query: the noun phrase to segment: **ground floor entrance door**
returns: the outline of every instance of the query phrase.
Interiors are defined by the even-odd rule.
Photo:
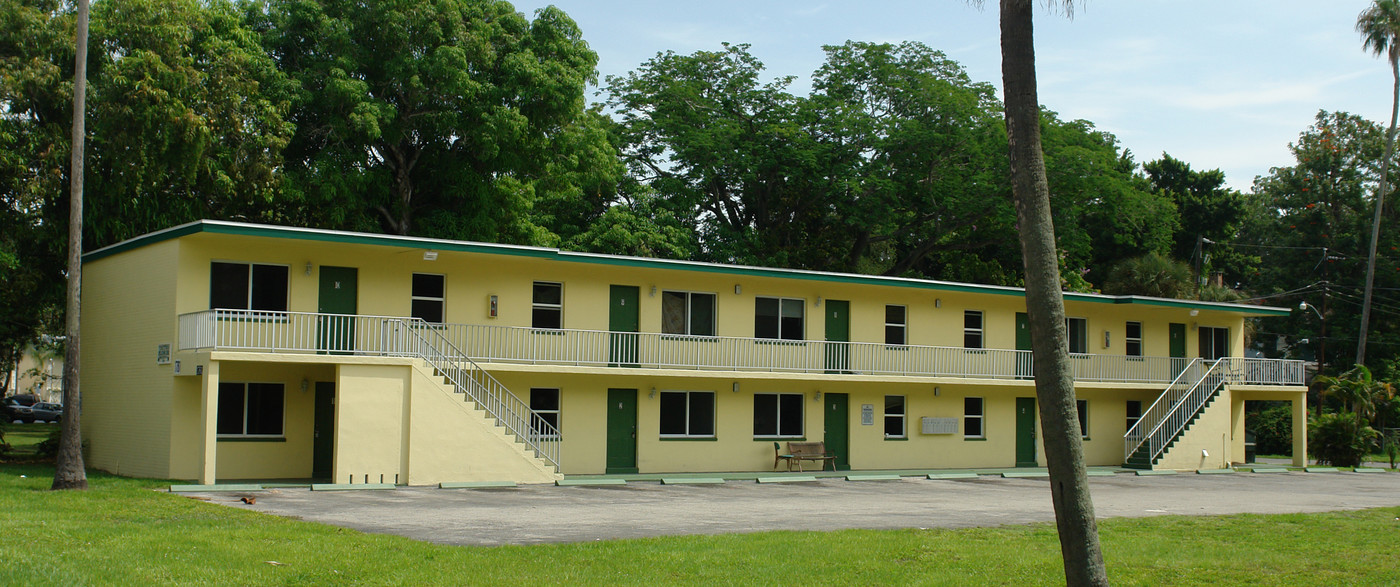
[[[1036,398],[1031,397],[1027,398],[1016,398],[1016,467],[1037,467],[1035,434],[1036,428]]]
[[[636,439],[637,421],[637,403],[638,389],[608,389],[607,440],[605,474],[634,474],[638,472],[637,463],[637,443]]]
[[[335,392],[335,382],[316,382],[313,424],[313,454],[312,477],[318,480],[331,480],[333,471],[335,408],[334,404]]]
[[[849,470],[849,424],[848,395],[844,393],[826,393],[824,404],[824,441],[826,450],[833,453],[836,457],[833,462],[833,470]]]

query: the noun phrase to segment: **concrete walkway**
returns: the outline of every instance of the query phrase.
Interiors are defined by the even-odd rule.
[[[735,533],[783,530],[875,529],[990,526],[1053,521],[1048,479],[981,476],[974,479],[934,480],[920,478],[862,481],[827,478],[795,483],[757,483],[753,481],[668,485],[653,481],[633,481],[620,485],[578,486],[543,485],[488,489],[401,488],[376,491],[312,491],[302,487],[241,492],[184,493],[214,503],[377,533],[395,534],[431,542],[459,545],[489,545],[570,542],[669,535]],[[1400,473],[1264,473],[1240,473],[1211,475],[1184,474],[1146,477],[1122,474],[1090,478],[1099,517],[1136,517],[1175,514],[1191,515],[1314,512],[1400,505]],[[256,497],[254,505],[241,503],[242,497]]]

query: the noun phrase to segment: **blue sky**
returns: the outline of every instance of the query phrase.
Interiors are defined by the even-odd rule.
[[[1363,51],[1353,23],[1370,0],[1090,0],[1080,3],[1072,20],[1044,9],[1036,11],[1037,60],[1041,102],[1067,119],[1083,118],[1116,135],[1141,163],[1167,152],[1201,169],[1222,168],[1231,186],[1247,191],[1256,175],[1267,174],[1270,167],[1293,164],[1286,147],[1310,124],[1319,109],[1348,111],[1380,122],[1389,122],[1392,80],[1387,64]],[[560,0],[553,2],[578,22],[588,43],[599,55],[599,79],[628,72],[659,52],[672,50],[682,54],[719,48],[722,42],[747,43],[772,76],[797,75],[792,91],[805,95],[810,75],[824,60],[821,46],[855,40],[882,42],[919,41],[941,51],[964,66],[974,80],[1001,85],[996,0],[979,9],[961,0],[834,2],[775,0],[672,2]],[[515,2],[516,8],[528,15],[550,2]]]

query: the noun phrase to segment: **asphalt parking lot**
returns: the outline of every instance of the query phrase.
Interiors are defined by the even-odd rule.
[[[193,497],[220,504],[375,533],[394,534],[431,542],[458,545],[490,545],[571,542],[671,535],[737,533],[782,530],[878,529],[988,526],[1053,521],[1048,479],[1019,479],[985,476],[975,479],[947,480],[848,481],[840,479],[784,484],[759,484],[752,481],[731,481],[718,485],[664,485],[652,482],[630,482],[626,485],[595,487],[524,486],[501,489],[398,488],[393,490],[314,492],[304,488],[235,493],[187,493]],[[1400,473],[1246,473],[1220,475],[1114,476],[1090,478],[1097,514],[1100,518],[1169,515],[1261,514],[1345,510],[1400,505]],[[253,505],[242,503],[242,497],[256,497]]]

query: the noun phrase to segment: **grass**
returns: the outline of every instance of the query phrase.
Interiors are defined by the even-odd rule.
[[[1012,585],[1064,583],[1054,526],[1044,524],[953,530],[794,532],[675,537],[537,546],[477,547],[443,546],[243,511],[156,491],[170,482],[90,474],[87,492],[49,492],[53,467],[39,463],[0,466],[0,534],[10,546],[0,570],[0,584],[48,585],[131,584],[343,585],[354,584],[589,584],[797,585],[828,584]],[[1117,585],[1376,585],[1400,583],[1400,571],[1374,557],[1391,550],[1400,524],[1400,507],[1338,513],[1204,517],[1172,516],[1103,520],[1100,528],[1111,579]]]
[[[5,423],[4,441],[11,446],[10,452],[5,453],[4,458],[11,461],[25,461],[34,459],[37,445],[59,428],[59,424],[41,424],[37,423],[23,424]]]

